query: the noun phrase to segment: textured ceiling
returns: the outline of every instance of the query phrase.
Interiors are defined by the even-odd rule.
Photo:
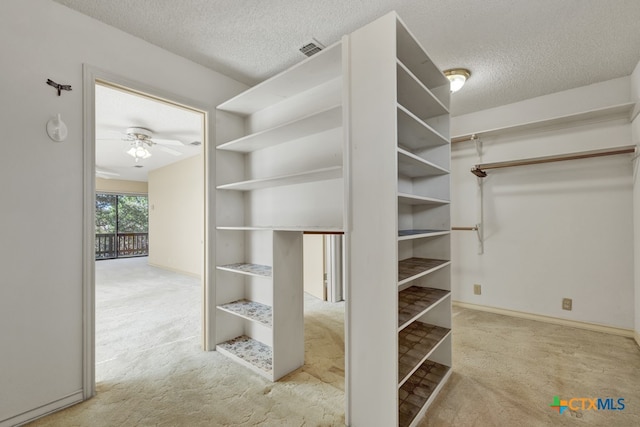
[[[640,0],[628,0],[319,0],[315,1],[285,0],[257,1],[253,0],[55,0],[60,3],[236,79],[252,85],[281,71],[305,58],[297,50],[313,37],[327,45],[391,10],[396,10],[441,69],[464,67],[471,70],[472,76],[465,88],[452,97],[452,115],[458,115],[610,79],[629,75],[640,59]]]

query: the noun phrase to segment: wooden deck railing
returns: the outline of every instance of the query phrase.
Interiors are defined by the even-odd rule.
[[[144,256],[148,255],[148,233],[119,233],[117,234],[96,234],[95,243],[95,259],[107,259],[127,257]]]

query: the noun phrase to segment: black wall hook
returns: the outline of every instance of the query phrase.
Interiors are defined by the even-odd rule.
[[[50,79],[47,79],[47,84],[57,89],[58,96],[60,96],[62,90],[68,91],[72,91],[71,85],[62,85],[55,82]]]

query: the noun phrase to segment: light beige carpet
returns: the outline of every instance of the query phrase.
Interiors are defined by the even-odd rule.
[[[193,333],[200,323],[199,287],[196,280],[139,265],[131,260],[130,271],[117,273],[98,262],[98,274],[108,285],[99,290],[98,316],[104,316],[98,335],[98,395],[93,399],[35,422],[32,426],[344,426],[343,304],[322,303],[308,296],[305,300],[305,367],[276,383],[267,381],[215,352],[201,352],[199,335]],[[464,309],[454,309],[454,369],[452,377],[421,422],[420,426],[616,426],[640,426],[640,350],[632,339]],[[556,395],[563,399],[582,397],[625,398],[626,408],[621,411],[568,410],[560,415],[549,406]],[[168,278],[166,289],[160,290],[157,285],[163,276]],[[135,279],[136,287],[122,287],[126,279]],[[125,338],[127,331],[139,331],[130,338]]]
[[[146,258],[99,261],[96,265],[97,298],[96,305],[96,359],[97,395],[92,399],[34,422],[32,426],[245,426],[249,425],[316,426],[344,425],[344,303],[324,303],[312,297],[305,297],[305,366],[276,383],[266,380],[216,352],[203,352],[200,347],[201,297],[199,281],[193,278],[146,266]]]
[[[633,339],[466,309],[454,309],[454,335],[453,356],[454,370],[448,384],[435,401],[420,426],[475,426],[479,427],[494,426],[596,426],[625,427],[640,426],[640,350]],[[554,396],[567,400],[573,398],[624,398],[626,407],[621,411],[568,410],[560,414],[551,408]]]

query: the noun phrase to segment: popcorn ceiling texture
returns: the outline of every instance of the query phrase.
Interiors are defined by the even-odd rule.
[[[291,0],[249,1],[195,0],[139,0],[55,0],[94,18],[245,83],[253,85],[306,58],[297,50],[314,37],[327,46],[391,10],[395,10],[423,45],[435,63],[442,69],[457,67],[469,68],[473,75],[463,90],[453,95],[451,112],[454,116],[611,79],[630,75],[640,58],[640,2],[636,0],[603,1],[599,0],[460,0],[453,2],[437,0],[381,0],[363,1],[325,0],[312,2]]]

